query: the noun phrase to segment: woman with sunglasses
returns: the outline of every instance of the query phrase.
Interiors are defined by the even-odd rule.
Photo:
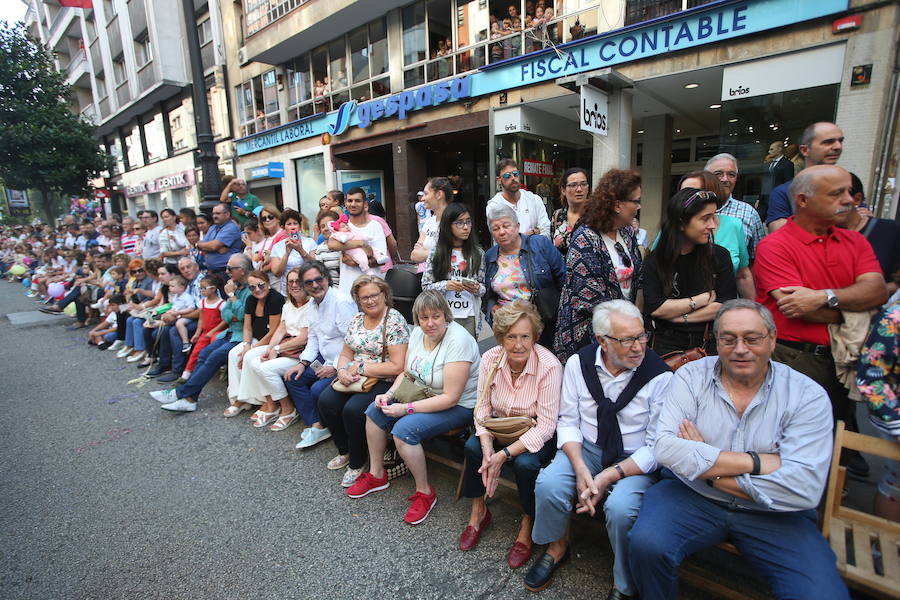
[[[626,299],[639,305],[642,270],[642,256],[631,224],[641,205],[641,176],[635,171],[613,169],[604,174],[585,205],[580,224],[572,234],[566,256],[566,280],[561,291],[558,320],[554,342],[554,351],[562,364],[580,348],[592,342],[592,310],[598,303],[615,299]]]
[[[554,244],[559,250],[561,254],[565,257],[567,253],[571,236],[580,220],[585,208],[590,192],[590,184],[587,172],[578,166],[565,171],[560,179],[559,184],[563,206],[554,212],[551,219],[551,237]]]
[[[710,355],[717,353],[715,340],[709,328],[722,302],[738,297],[729,251],[713,243],[713,236],[717,223],[715,213],[720,199],[714,193],[693,188],[685,188],[678,191],[667,203],[660,226],[660,238],[654,250],[648,255],[644,268],[644,315],[652,320],[653,332],[653,349],[661,355],[703,346]]]
[[[133,304],[137,304],[151,299],[156,295],[153,289],[154,281],[147,275],[143,259],[134,258],[128,264],[129,279],[124,294],[126,301]],[[125,322],[124,331],[123,346],[116,355],[117,358],[125,358],[134,352],[134,333],[129,338],[128,329],[128,321],[130,317],[128,313],[120,313]]]
[[[442,214],[454,197],[452,184],[449,179],[444,177],[436,177],[429,180],[425,185],[422,199],[426,208],[433,213],[424,223],[418,239],[410,255],[411,261],[418,263],[417,272],[424,273],[426,260],[430,252],[436,246]]]
[[[281,211],[276,207],[270,204],[262,204],[259,214],[260,231],[264,238],[257,255],[251,256],[254,263],[259,263],[259,270],[268,274],[270,285],[278,289],[280,278],[271,272],[271,254],[275,245],[287,238],[287,234],[282,228],[280,223]]]
[[[426,261],[422,281],[422,290],[435,290],[443,294],[450,307],[454,321],[459,324],[477,339],[481,328],[481,298],[486,293],[484,252],[477,243],[477,239],[473,231],[473,221],[467,207],[461,203],[453,202],[446,207],[442,216],[436,245],[431,251]]]

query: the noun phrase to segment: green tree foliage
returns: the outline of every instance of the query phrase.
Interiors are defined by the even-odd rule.
[[[0,26],[0,178],[10,189],[35,189],[41,192],[45,217],[49,223],[52,219],[51,195],[70,194],[86,195],[91,193],[89,180],[112,168],[112,158],[99,148],[93,125],[70,111],[71,92],[63,74],[57,71],[49,54],[39,43],[29,37],[21,24],[11,26],[3,22]]]

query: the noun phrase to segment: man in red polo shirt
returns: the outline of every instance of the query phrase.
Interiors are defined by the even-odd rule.
[[[772,311],[778,333],[777,345],[772,358],[812,378],[825,388],[831,400],[834,417],[847,421],[852,413],[847,389],[836,378],[827,324],[842,321],[841,311],[863,311],[880,306],[886,300],[886,289],[880,267],[869,243],[860,233],[836,227],[844,224],[853,209],[850,173],[836,165],[817,165],[803,170],[794,179],[789,191],[796,210],[784,226],[763,239],[759,245],[754,270],[757,289],[757,301]]]

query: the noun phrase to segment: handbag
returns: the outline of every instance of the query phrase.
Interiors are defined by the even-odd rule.
[[[394,392],[394,401],[398,403],[406,404],[432,397],[438,395],[436,391],[432,388],[434,376],[434,368],[432,365],[431,375],[431,379],[428,385],[420,384],[413,376],[406,372],[401,375],[401,380],[400,384]],[[437,364],[440,348],[443,342],[443,337],[435,350],[435,355],[434,364]]]
[[[704,329],[703,342],[701,346],[682,351],[674,351],[661,356],[664,362],[674,371],[688,363],[695,361],[708,356],[705,348],[708,337],[708,331],[709,325],[708,322]]]
[[[298,359],[305,347],[301,346],[291,350],[283,351],[279,353],[278,358],[287,358]],[[294,336],[285,335],[279,343],[279,345],[287,341],[291,340]]]
[[[383,465],[389,481],[395,479],[409,473],[409,469],[392,440],[385,450],[383,458]]]
[[[477,417],[480,408],[489,392],[503,355],[503,353],[491,367],[486,382],[478,399],[474,411],[476,423],[488,430],[500,444],[510,445],[538,424],[533,417],[522,416],[506,417],[492,417],[482,420]]]
[[[332,387],[335,391],[347,394],[369,393],[378,382],[380,378],[374,377],[361,377],[348,385],[343,384],[337,377],[332,381]],[[382,339],[382,362],[386,361],[387,351],[387,343],[386,324],[388,313],[386,312],[382,325],[383,332]]]
[[[532,252],[530,248],[532,236],[526,236],[526,242],[529,252],[527,253],[528,261],[528,270],[532,280],[528,282],[532,290],[531,301],[535,306],[545,324],[555,322],[559,312],[560,290],[553,286],[538,289],[533,279],[534,273],[533,265],[531,257]]]

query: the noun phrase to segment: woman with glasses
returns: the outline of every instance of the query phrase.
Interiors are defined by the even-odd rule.
[[[640,306],[640,293],[642,270],[642,255],[631,223],[641,206],[641,177],[636,171],[612,169],[604,175],[586,203],[580,224],[572,234],[566,258],[566,280],[561,292],[554,350],[562,364],[580,348],[592,342],[592,310],[598,303],[614,299],[626,299]]]
[[[281,212],[278,208],[270,204],[263,204],[259,211],[259,220],[260,230],[264,238],[258,253],[253,255],[251,259],[259,264],[259,270],[268,273],[270,286],[278,288],[280,278],[271,272],[271,256],[274,246],[287,238],[287,233],[282,229],[280,224]]]
[[[648,255],[644,268],[644,315],[651,320],[653,328],[652,348],[661,355],[703,346],[709,355],[716,354],[716,344],[710,328],[721,303],[738,297],[729,251],[713,243],[713,236],[717,223],[715,211],[721,202],[715,193],[692,188],[684,188],[676,193],[667,203],[660,227],[660,238],[654,250]]]
[[[251,398],[260,398],[264,400],[259,412],[263,414],[278,413],[278,418],[270,427],[270,431],[282,431],[298,420],[298,413],[287,391],[282,378],[287,370],[299,363],[299,355],[307,343],[309,298],[304,290],[298,267],[287,273],[288,301],[283,304],[281,320],[267,345],[260,345],[246,352],[244,356],[242,375],[242,390]],[[239,413],[240,409],[230,405],[223,416],[230,417]],[[303,415],[304,422],[308,422],[309,415]]]
[[[302,217],[297,211],[289,208],[283,211],[279,222],[286,235],[284,239],[274,244],[269,255],[271,274],[279,278],[278,289],[285,294],[286,284],[284,274],[290,270],[301,265],[306,261],[314,260],[315,258],[312,252],[315,248],[315,241],[303,235],[301,231]]]
[[[479,246],[473,230],[473,220],[466,206],[455,202],[448,205],[442,215],[437,242],[426,260],[422,281],[422,290],[436,290],[444,295],[452,312],[453,320],[464,328],[477,340],[481,327],[481,299],[485,292],[485,268],[484,253]]]
[[[584,211],[587,200],[590,193],[590,185],[587,172],[583,168],[576,167],[566,170],[560,179],[560,188],[563,206],[554,212],[551,219],[551,235],[553,243],[564,257],[567,253],[570,239]]]
[[[175,265],[164,265],[160,259],[149,259],[143,262],[145,273],[152,281],[151,286],[154,296],[149,300],[145,298],[141,302],[135,297],[126,305],[132,315],[139,314],[147,309],[159,307],[169,302],[168,284],[174,276],[180,275]],[[126,346],[131,346],[133,351],[127,358],[127,362],[137,362],[140,368],[148,367],[152,362],[153,344],[153,335],[157,330],[144,328],[145,318],[132,316],[126,320]]]
[[[426,209],[430,210],[432,214],[424,223],[418,239],[410,255],[412,261],[418,263],[417,273],[425,273],[425,263],[431,251],[437,243],[439,228],[444,210],[454,198],[453,187],[449,179],[444,177],[436,177],[429,180],[425,185],[422,200],[425,204]]]
[[[349,488],[364,470],[367,454],[365,411],[377,395],[387,392],[394,380],[404,369],[409,336],[407,322],[399,312],[392,308],[393,300],[390,287],[379,276],[363,275],[356,279],[350,292],[360,311],[350,321],[338,361],[337,379],[347,390],[371,378],[376,381],[368,391],[340,391],[332,386],[323,390],[319,396],[318,407],[322,421],[331,433],[339,454],[326,464],[328,469],[335,470],[348,466],[341,480],[342,487]]]
[[[275,290],[270,288],[267,275],[255,269],[247,277],[247,287],[250,293],[244,303],[243,341],[229,351],[227,363],[228,367],[228,398],[230,404],[225,416],[234,416],[251,405],[262,405],[263,399],[253,395],[243,377],[244,355],[252,349],[266,346],[280,325],[285,298]],[[273,423],[278,417],[279,411],[265,412],[258,409],[251,418],[254,427],[264,427]],[[234,414],[227,414],[230,410]]]
[[[153,278],[147,276],[145,269],[145,262],[141,259],[135,258],[128,263],[128,270],[130,277],[124,293],[125,298],[128,303],[137,304],[152,299],[155,295]],[[125,327],[124,346],[116,353],[116,358],[125,358],[133,353],[135,345],[134,326],[129,337],[128,320],[131,318],[128,313],[120,313],[125,321]]]

